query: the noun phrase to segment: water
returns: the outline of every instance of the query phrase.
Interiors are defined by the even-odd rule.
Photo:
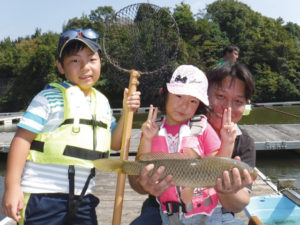
[[[288,178],[293,178],[297,180],[297,187],[300,188],[300,153],[295,153],[294,151],[288,150],[282,154],[284,150],[279,151],[257,151],[257,167],[276,184],[277,179]],[[243,117],[239,124],[287,124],[300,123],[300,119],[259,107],[255,107],[251,112],[250,115]],[[7,154],[0,154],[0,199],[2,199],[4,188],[4,180],[6,164],[6,160]],[[274,109],[281,110],[293,114],[300,115],[300,106],[281,106],[279,107],[274,107]],[[140,128],[142,123],[146,120],[148,114],[138,114],[134,116],[133,128]],[[12,126],[0,127],[0,132],[12,132],[16,129],[15,125]],[[283,224],[279,221],[274,221],[269,224]],[[0,210],[0,220],[4,217]],[[297,224],[292,221],[289,223],[283,223],[286,224]]]

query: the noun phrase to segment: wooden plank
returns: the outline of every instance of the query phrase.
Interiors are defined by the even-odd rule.
[[[246,130],[250,136],[254,139],[255,143],[256,150],[270,150],[293,149],[300,149],[300,124],[272,124],[268,125],[240,125],[241,128]]]

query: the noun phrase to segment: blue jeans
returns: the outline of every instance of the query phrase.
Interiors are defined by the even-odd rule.
[[[201,214],[195,215],[191,217],[186,217],[183,215],[179,220],[178,214],[172,214],[174,215],[176,220],[180,221],[182,225],[197,225],[201,224],[210,225],[245,225],[245,222],[241,220],[235,218],[233,214],[229,212],[225,213],[222,213],[222,211],[221,207],[217,207],[210,216],[208,216]],[[163,222],[162,225],[171,225],[168,215],[160,210],[161,217]]]
[[[131,221],[130,225],[162,225],[162,222],[160,214],[160,209],[156,207],[147,207],[142,210],[141,215],[132,222]]]
[[[222,208],[221,207],[217,207],[214,211],[211,216],[207,216],[207,219],[206,217],[202,215],[198,215],[194,216],[191,218],[184,218],[182,221],[185,225],[190,224],[188,225],[193,224],[199,225],[201,220],[202,219],[206,218],[205,219],[205,225],[245,225],[245,222],[242,220],[236,219],[232,213],[228,212],[222,212]],[[150,200],[148,199],[144,202],[143,206],[142,211],[140,216],[133,221],[130,225],[162,225],[169,224],[168,216],[164,213],[161,217],[161,212],[160,207],[150,206],[152,205],[148,206],[150,205],[145,203]]]

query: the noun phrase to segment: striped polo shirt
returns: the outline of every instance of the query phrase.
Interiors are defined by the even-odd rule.
[[[47,132],[54,131],[63,122],[64,112],[64,105],[62,92],[56,88],[51,89],[46,89],[37,94],[31,102],[17,126],[25,129],[37,134]],[[23,192],[30,193],[69,193],[68,166],[64,165],[46,164],[41,164],[30,161],[26,161],[22,176],[21,184]],[[78,196],[81,192],[87,178],[90,173],[90,169],[75,166],[75,189],[74,193]],[[93,187],[95,186],[94,179],[92,179],[87,190],[86,194],[93,193]],[[111,128],[115,127],[116,122],[113,117]],[[87,97],[87,101],[90,102],[90,98]]]

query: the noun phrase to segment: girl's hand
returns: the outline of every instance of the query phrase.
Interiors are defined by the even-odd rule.
[[[156,106],[154,110],[153,109],[153,105],[150,105],[150,107],[148,115],[147,121],[144,122],[141,129],[142,129],[143,137],[144,138],[148,140],[152,140],[155,135],[156,137],[158,130],[158,126],[155,122],[155,121],[157,117],[158,112],[158,108]]]
[[[235,124],[231,121],[231,109],[229,106],[229,108],[224,110],[222,120],[222,127],[220,131],[221,139],[225,144],[233,144],[236,138],[237,132]]]
[[[3,197],[2,204],[2,213],[18,222],[20,220],[21,216],[21,212],[24,206],[24,196],[22,190],[20,186],[16,186],[13,188],[7,189]]]
[[[127,104],[129,111],[131,111],[136,112],[140,106],[140,98],[141,92],[138,91],[134,92],[133,92],[131,96],[128,96],[129,91],[126,87],[124,90],[123,107],[124,108]]]

